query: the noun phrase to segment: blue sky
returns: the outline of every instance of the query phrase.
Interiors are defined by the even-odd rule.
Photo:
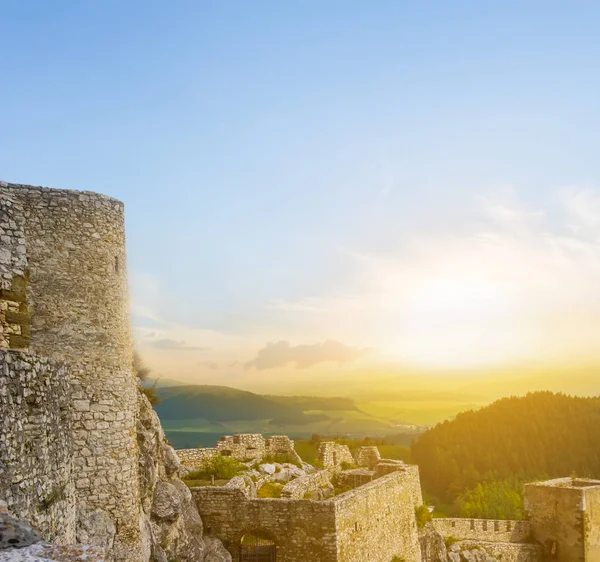
[[[561,350],[561,360],[589,355],[599,342],[600,327],[592,317],[597,305],[599,213],[600,43],[597,35],[600,7],[597,2],[440,2],[367,1],[96,2],[0,2],[2,33],[0,107],[0,180],[105,192],[126,202],[133,317],[137,340],[159,373],[184,379],[251,386],[258,376],[271,380],[351,368],[360,364],[469,366],[507,361],[538,361],[544,351],[572,337],[553,328],[566,314],[585,335]],[[272,363],[258,361],[270,342],[282,342]],[[516,342],[504,337],[526,323]],[[559,280],[554,287],[540,288],[550,278]]]

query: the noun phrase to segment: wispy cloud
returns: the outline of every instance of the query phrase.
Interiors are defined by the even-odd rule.
[[[191,345],[187,344],[185,340],[176,340],[168,338],[164,338],[149,342],[148,345],[157,349],[178,350],[206,351],[211,348],[206,347]]]
[[[332,362],[343,363],[357,359],[371,350],[348,346],[338,341],[330,340],[322,343],[292,346],[286,341],[269,343],[259,351],[255,359],[245,364],[246,369],[254,368],[261,370],[283,367],[293,364],[298,368],[305,369],[324,362]]]

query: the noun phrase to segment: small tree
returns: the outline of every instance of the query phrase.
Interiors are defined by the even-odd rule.
[[[157,385],[158,379],[150,386],[144,386],[142,383],[148,379],[152,370],[145,365],[141,356],[137,350],[134,350],[133,355],[133,371],[134,373],[140,381],[140,387],[142,391],[146,396],[153,407],[161,402],[158,396],[156,387]]]

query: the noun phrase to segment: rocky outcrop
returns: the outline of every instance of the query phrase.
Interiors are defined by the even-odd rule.
[[[5,502],[0,501],[0,562],[76,562],[80,561],[95,562],[105,562],[105,553],[103,548],[87,545],[54,545],[42,542],[39,533],[33,529],[28,523],[18,520],[7,511]]]
[[[231,562],[231,556],[217,538],[203,536],[203,525],[189,489],[180,479],[180,463],[178,457],[166,439],[158,418],[146,397],[140,392],[137,428],[139,471],[139,479],[142,513],[141,527],[144,535],[144,543],[149,552],[149,561],[154,562],[166,562],[172,560],[183,562]]]
[[[422,562],[500,562],[503,557],[497,557],[491,554],[482,546],[475,544],[470,541],[466,542],[457,542],[447,547],[443,536],[429,523],[419,532],[419,540],[422,558]],[[525,560],[530,558],[522,558]]]
[[[427,523],[424,528],[419,531],[419,540],[421,553],[423,562],[447,562],[448,560],[447,550],[443,536],[438,532],[435,529],[431,523]]]

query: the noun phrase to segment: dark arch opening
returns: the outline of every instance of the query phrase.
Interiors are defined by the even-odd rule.
[[[274,541],[267,537],[261,534],[252,532],[243,535],[241,539],[240,550],[241,548],[241,562],[276,562],[276,545]]]

